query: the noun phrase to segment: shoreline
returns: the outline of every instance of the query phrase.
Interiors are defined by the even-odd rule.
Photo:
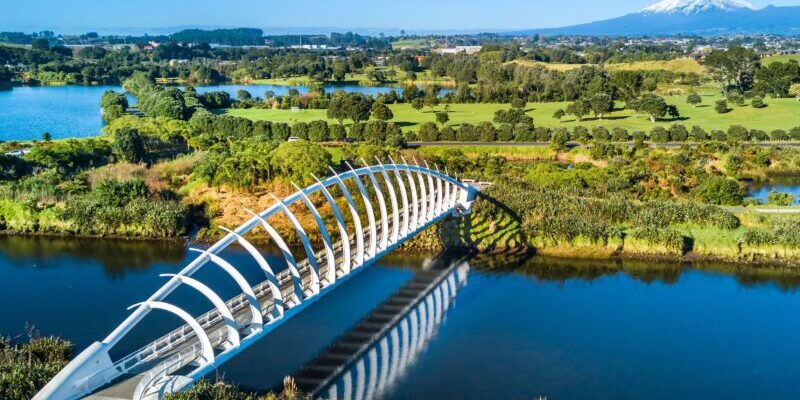
[[[758,257],[744,258],[734,258],[710,254],[700,254],[694,251],[690,251],[680,256],[654,252],[626,252],[618,248],[614,249],[610,246],[578,246],[574,245],[513,247],[499,247],[488,249],[459,245],[451,245],[441,242],[433,244],[423,235],[407,242],[392,253],[396,255],[409,255],[423,251],[440,251],[446,248],[467,251],[474,251],[482,255],[510,255],[532,257],[541,257],[566,260],[609,261],[644,261],[678,263],[719,263],[756,269],[767,268],[787,268],[799,270],[800,262],[794,259],[762,258]],[[172,244],[185,246],[192,244],[207,246],[214,243],[215,239],[205,239],[195,240],[189,235],[175,238],[155,238],[114,235],[61,234],[48,232],[28,233],[0,230],[0,237],[10,238],[15,237],[38,239],[56,239],[80,241],[94,240],[147,243]],[[253,244],[267,248],[275,246],[270,240],[252,240]],[[289,242],[289,247],[301,249],[300,244]],[[322,242],[311,242],[315,246],[322,246]],[[427,243],[419,243],[427,239]]]

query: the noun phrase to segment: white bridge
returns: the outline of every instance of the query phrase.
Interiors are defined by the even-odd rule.
[[[404,162],[398,165],[393,161],[389,164],[379,164],[346,171],[318,182],[283,199],[275,198],[275,204],[247,221],[205,250],[196,250],[199,256],[175,275],[165,275],[169,280],[147,300],[132,306],[133,313],[101,342],[95,342],[80,354],[37,394],[34,399],[69,400],[92,396],[98,399],[160,399],[166,394],[184,389],[260,339],[343,282],[425,229],[450,215],[468,212],[481,185],[462,182],[434,169]],[[109,352],[153,309],[170,313],[182,320],[185,324],[126,356],[113,360]],[[225,271],[241,290],[241,294],[225,301],[205,284],[191,276],[208,264]],[[252,257],[265,276],[265,280],[252,286],[237,268],[223,258],[222,251],[237,243]],[[181,285],[192,288],[214,306],[211,310],[197,317],[166,301],[166,297]],[[264,255],[246,238],[253,229],[263,229],[279,248],[287,268],[277,274]],[[283,214],[295,229],[305,254],[302,259],[294,255],[285,241],[268,221],[273,215]],[[315,249],[305,229],[290,209],[294,205],[306,208],[313,217],[322,242],[322,249]],[[327,204],[335,218],[335,230],[327,226],[315,204]],[[346,206],[340,207],[337,199]]]

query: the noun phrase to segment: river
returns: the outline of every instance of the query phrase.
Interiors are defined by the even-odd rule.
[[[800,304],[797,300],[800,275],[794,272],[712,264],[694,265],[646,262],[596,262],[534,258],[527,259],[479,258],[463,263],[458,287],[438,294],[437,323],[428,323],[424,337],[407,342],[408,331],[420,330],[421,314],[406,318],[381,343],[417,343],[412,352],[382,351],[378,344],[345,368],[346,373],[333,380],[326,393],[367,393],[376,398],[507,398],[600,399],[751,398],[794,399],[800,396],[795,377],[800,376]],[[127,316],[126,307],[144,299],[165,281],[157,275],[176,272],[191,257],[184,244],[4,237],[0,241],[0,335],[21,335],[29,323],[43,335],[57,335],[75,342],[78,351],[105,336]],[[355,326],[385,299],[430,266],[431,255],[398,255],[385,259],[361,273],[223,366],[219,374],[229,381],[254,390],[269,390],[279,385],[284,375],[293,375]],[[197,278],[211,283],[227,297],[237,290],[219,270],[207,267]],[[180,289],[169,299],[195,313],[211,308],[191,291]],[[177,322],[156,313],[142,328]],[[248,265],[246,254],[233,252],[229,259],[236,265]],[[257,268],[242,267],[245,276],[253,282],[260,277]],[[385,358],[392,371],[384,376],[377,366]]]
[[[39,140],[44,132],[50,133],[53,138],[88,137],[99,135],[103,125],[100,109],[100,98],[105,91],[110,90],[121,92],[123,88],[116,86],[43,86],[31,87],[23,86],[0,91],[0,141],[23,140]],[[217,85],[197,87],[197,91],[201,93],[221,90],[229,93],[235,98],[237,90],[246,89],[254,96],[263,97],[265,92],[270,91],[278,95],[285,95],[293,88],[304,94],[309,88],[302,86],[258,85]],[[359,92],[371,95],[402,89],[385,86],[361,86],[349,85],[325,85],[325,91],[343,90],[349,92]]]

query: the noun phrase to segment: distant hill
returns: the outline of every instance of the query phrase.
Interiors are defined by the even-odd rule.
[[[664,0],[635,13],[616,18],[577,25],[557,28],[537,29],[504,33],[508,35],[531,35],[535,34],[554,35],[566,34],[579,35],[618,36],[670,35],[708,35],[759,34],[764,33],[790,35],[800,34],[800,6],[789,6],[783,7],[769,6],[759,10],[743,0]]]

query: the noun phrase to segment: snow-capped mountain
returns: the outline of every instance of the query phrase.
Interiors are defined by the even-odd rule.
[[[756,8],[748,2],[743,0],[664,0],[643,9],[640,13],[647,14],[653,14],[657,13],[666,14],[681,14],[688,15],[701,13],[715,10],[720,11],[731,11],[743,9],[755,10]]]
[[[663,0],[640,11],[616,18],[579,25],[558,28],[538,29],[508,33],[514,35],[540,34],[551,35],[571,34],[584,35],[617,36],[672,35],[722,35],[767,33],[771,34],[794,35],[800,34],[800,6],[787,6],[783,7],[769,6],[759,10],[745,0]]]

